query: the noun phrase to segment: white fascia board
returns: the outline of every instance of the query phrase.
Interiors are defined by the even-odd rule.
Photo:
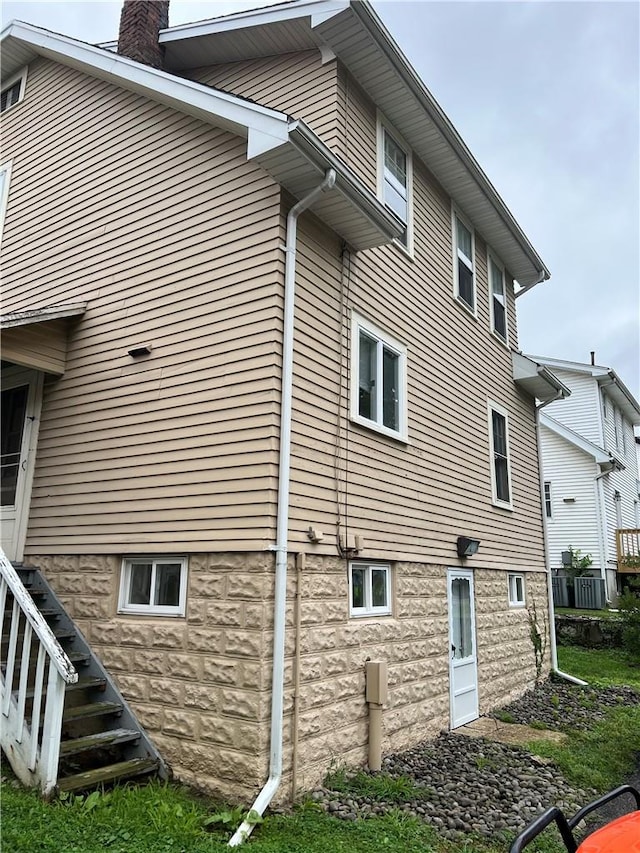
[[[593,458],[600,465],[613,462],[614,457],[582,436],[567,427],[542,411],[540,414],[540,420],[541,424]]]
[[[13,22],[4,31],[2,39],[15,39],[41,55],[142,95],[244,137],[249,137],[251,146],[260,150],[267,150],[267,145],[274,147],[286,141],[288,136],[288,119],[286,114],[150,67],[111,52],[19,22]],[[250,140],[253,133],[257,139]]]
[[[4,315],[0,316],[0,327],[4,329],[19,326],[29,325],[35,323],[82,315],[86,309],[86,303],[73,303],[63,304],[37,309],[27,310],[11,312]]]
[[[315,0],[304,0],[304,2],[287,3],[241,12],[226,16],[193,23],[184,24],[162,30],[159,37],[160,45],[183,39],[219,33],[230,32],[234,30],[275,23],[303,17],[309,17],[313,28],[348,8],[351,0],[326,0],[322,3]]]

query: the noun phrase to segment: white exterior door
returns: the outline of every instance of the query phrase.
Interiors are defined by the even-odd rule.
[[[1,499],[0,516],[2,548],[9,559],[17,562],[22,561],[29,510],[42,398],[43,374],[35,371],[17,367],[2,369],[1,430],[0,486]]]
[[[450,647],[450,686],[451,728],[455,728],[478,718],[479,713],[478,694],[473,575],[472,571],[451,569],[448,574],[449,631]]]

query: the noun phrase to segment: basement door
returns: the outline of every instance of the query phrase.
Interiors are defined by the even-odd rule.
[[[1,499],[0,514],[2,548],[9,559],[18,562],[22,561],[29,510],[42,398],[43,373],[14,366],[2,369],[1,415],[0,495]]]
[[[475,622],[473,571],[452,569],[448,573],[449,632],[450,648],[450,692],[451,728],[454,729],[477,718],[479,714]]]

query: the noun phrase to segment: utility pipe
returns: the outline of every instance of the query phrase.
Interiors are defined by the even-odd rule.
[[[558,668],[556,635],[555,628],[555,611],[554,607],[551,568],[548,543],[548,533],[546,513],[543,500],[540,501],[543,535],[543,544],[545,565],[547,570],[547,584],[551,665],[554,674],[570,682],[583,686],[588,683],[562,671]],[[555,397],[535,406],[535,425],[538,455],[538,467],[540,490],[541,495],[544,495],[544,473],[541,449],[540,420],[540,413],[541,409],[562,397],[562,392],[558,391]]]
[[[275,576],[274,623],[271,711],[270,758],[270,776],[249,810],[262,816],[280,785],[282,774],[285,632],[288,543],[292,397],[293,385],[293,358],[297,221],[299,216],[317,200],[324,191],[332,189],[335,184],[336,170],[328,169],[321,183],[293,206],[288,214],[285,253],[285,290],[281,400],[279,476]],[[232,848],[243,843],[252,832],[254,824],[244,820],[227,844]]]
[[[599,520],[598,527],[598,535],[600,555],[600,573],[605,585],[605,595],[607,604],[611,604],[611,601],[608,590],[608,584],[606,574],[606,570],[608,559],[608,546],[606,526],[606,509],[604,493],[603,478],[612,471],[603,471],[594,476],[596,506]]]

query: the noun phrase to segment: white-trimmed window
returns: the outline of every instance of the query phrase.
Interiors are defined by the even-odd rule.
[[[511,482],[508,425],[508,412],[495,404],[489,403],[489,428],[491,463],[492,491],[493,504],[512,510]]]
[[[408,252],[412,252],[412,161],[410,149],[404,143],[396,132],[389,127],[379,115],[378,120],[378,182],[379,196],[382,202],[405,223],[405,231],[397,240]]]
[[[552,518],[552,508],[551,485],[551,481],[544,481],[544,500],[545,516],[548,518]]]
[[[391,569],[389,564],[354,562],[349,564],[349,592],[350,616],[387,615],[391,613]]]
[[[374,324],[354,313],[352,323],[351,357],[352,367],[351,412],[352,420],[394,438],[407,440],[407,432],[406,347]]]
[[[2,235],[8,200],[9,188],[11,176],[11,163],[8,162],[4,164],[0,164],[0,240]]]
[[[476,304],[475,281],[475,259],[474,234],[473,229],[469,223],[461,217],[457,211],[453,211],[454,266],[454,287],[456,297],[475,314]]]
[[[491,330],[506,344],[508,339],[506,296],[505,277],[504,268],[498,262],[494,256],[489,251],[488,256],[488,269],[490,293]]]
[[[122,566],[118,612],[155,615],[184,616],[186,607],[187,573],[187,558],[182,556],[163,556],[159,557],[133,557],[124,559]]]
[[[20,102],[24,96],[26,80],[26,68],[17,75],[9,79],[2,87],[0,94],[0,113],[3,113],[11,107]]]
[[[524,575],[521,574],[509,573],[508,579],[509,605],[515,607],[525,607],[525,584]]]

